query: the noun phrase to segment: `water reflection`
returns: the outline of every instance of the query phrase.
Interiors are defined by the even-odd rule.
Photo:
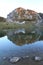
[[[31,31],[29,29],[5,30],[4,31],[3,30],[0,30],[0,57],[4,58],[3,57],[13,57],[13,56],[16,57],[19,56],[19,57],[29,56],[29,57],[33,57],[33,56],[41,56],[43,58],[43,30],[40,29],[36,29]],[[2,62],[0,61],[1,65],[3,65],[3,64],[6,65],[7,64],[7,62],[3,61]],[[13,65],[8,63],[8,65]],[[26,64],[27,64],[27,61],[26,61]],[[21,62],[20,63],[22,64]],[[19,64],[16,64],[19,65]],[[28,61],[30,61],[28,60]],[[1,60],[1,59],[0,59]],[[25,61],[25,60],[24,60]],[[33,61],[32,61],[33,62]],[[24,65],[24,64],[23,64]],[[38,65],[38,64],[37,65]]]
[[[2,37],[6,35],[6,32],[2,30],[0,30],[0,37]]]
[[[17,45],[21,46],[22,45],[31,43],[36,41],[39,40],[40,36],[40,35],[36,33],[38,32],[27,32],[27,30],[21,29],[22,30],[18,30],[8,31],[7,35],[9,40],[16,44]],[[15,32],[16,32],[16,33],[15,34]],[[25,32],[25,33],[24,34],[24,32]]]
[[[14,43],[15,44],[19,46],[26,44],[28,44],[32,43],[36,41],[43,40],[43,35],[42,34],[38,34],[38,30],[37,30],[30,32],[29,33],[28,29],[18,29],[16,30],[9,30],[5,31],[4,29],[4,31],[0,31],[0,37],[2,37],[6,35],[7,35],[8,39]]]
[[[18,34],[10,36],[8,34],[8,39],[10,40],[17,45],[22,45],[31,43],[37,41],[39,39],[39,35],[33,34]]]
[[[27,55],[32,56],[36,55],[37,56],[42,56],[43,58],[43,41],[37,41],[31,44],[26,44],[22,46],[18,46],[14,44],[9,40],[7,36],[3,36],[5,37],[0,38],[0,56],[8,56],[6,57],[13,56],[23,56]],[[4,40],[4,41],[3,42],[3,40]]]
[[[27,56],[27,55],[34,56],[34,55],[40,55],[40,56],[43,56],[43,41],[42,40],[43,40],[43,35],[38,34],[37,31],[27,32],[28,30],[24,30],[23,28],[22,31],[20,29],[19,30],[7,30],[7,31],[4,30],[4,33],[2,36],[5,34],[5,36],[0,38],[0,56]],[[3,31],[1,33],[3,33]],[[24,31],[26,32],[24,33]],[[17,33],[15,33],[16,31]],[[17,31],[18,31],[18,32]],[[5,33],[6,33],[6,34]],[[1,34],[0,34],[1,35]]]
[[[25,29],[23,28],[24,29],[19,29],[14,31],[14,34],[24,33],[25,35]]]

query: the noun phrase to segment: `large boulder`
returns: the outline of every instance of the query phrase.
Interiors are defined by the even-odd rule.
[[[36,12],[32,10],[27,9],[27,10],[23,8],[19,7],[20,8],[17,8],[7,15],[7,21],[10,22],[21,22],[26,21],[24,22],[28,21],[32,21],[39,22],[41,21],[41,19],[40,15]]]

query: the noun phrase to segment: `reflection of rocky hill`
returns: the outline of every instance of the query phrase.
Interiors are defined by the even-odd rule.
[[[2,30],[0,30],[0,37],[2,37],[6,35],[6,32]]]
[[[18,8],[17,8],[10,13],[8,14],[7,19],[7,20],[11,22],[15,22],[20,21],[18,22],[27,21],[35,21],[36,23],[36,21],[39,22],[40,22],[41,17],[40,17],[38,13],[32,10],[27,9],[27,10],[21,7],[20,7]]]
[[[11,31],[7,33],[8,39],[10,40],[17,45],[21,45],[28,44],[34,42],[39,39],[39,35],[36,33],[26,33],[20,32],[16,34],[14,32],[16,31]],[[9,33],[10,33],[10,34],[9,35]]]
[[[40,31],[36,31],[28,32],[26,28],[26,30],[24,29],[20,29],[18,30],[14,30],[4,31],[0,30],[0,37],[2,37],[6,35],[7,35],[8,39],[14,43],[15,44],[20,46],[21,45],[32,43],[38,40],[43,40],[43,35],[42,31],[40,36],[39,32],[40,34]]]

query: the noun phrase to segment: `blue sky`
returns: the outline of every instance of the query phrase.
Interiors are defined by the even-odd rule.
[[[35,11],[38,12],[42,12],[43,14],[43,0],[0,0],[0,16],[6,17],[8,13],[15,9],[15,8],[22,7],[26,9],[30,9]]]

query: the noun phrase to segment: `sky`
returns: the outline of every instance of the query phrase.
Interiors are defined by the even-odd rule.
[[[19,7],[22,7],[26,9],[30,9],[35,11],[38,12],[42,12],[43,14],[43,0],[0,0],[0,16],[5,17],[7,17],[7,13],[8,14],[14,10],[15,9]]]

